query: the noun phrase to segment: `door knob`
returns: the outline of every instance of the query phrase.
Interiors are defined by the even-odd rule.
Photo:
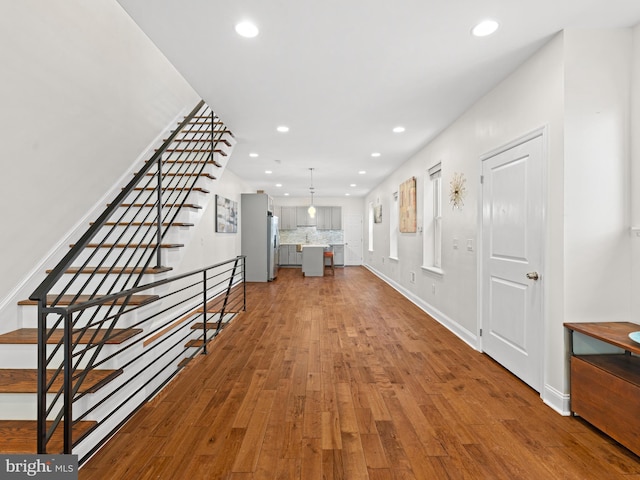
[[[539,275],[538,272],[530,272],[526,274],[526,277],[529,279],[536,281],[539,279]]]

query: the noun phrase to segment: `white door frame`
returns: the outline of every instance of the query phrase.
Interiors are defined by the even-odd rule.
[[[364,237],[363,233],[364,223],[363,214],[348,213],[344,215],[344,225],[345,257],[345,266],[356,266],[363,265],[363,258],[364,248],[363,241]],[[358,251],[359,259],[356,263],[350,257],[348,251],[353,244],[349,245],[348,243],[353,233],[359,233],[359,245],[354,249]],[[348,220],[349,217],[354,218],[358,217],[360,225],[357,232],[351,229],[352,225]]]
[[[482,176],[483,167],[483,161],[527,142],[542,135],[542,216],[543,234],[540,242],[542,261],[544,272],[548,272],[547,263],[547,236],[548,226],[547,209],[548,205],[547,180],[549,149],[548,126],[544,125],[520,137],[481,155],[479,159],[479,171]],[[484,271],[483,259],[484,255],[483,233],[483,187],[479,184],[478,193],[478,225],[477,230],[478,234],[477,241],[478,246],[477,255],[477,333],[477,350],[484,352],[482,335],[483,321],[483,302],[485,285],[483,285]],[[542,317],[542,337],[541,342],[542,354],[541,359],[542,383],[539,394],[543,399],[547,383],[546,378],[546,370],[547,356],[545,348],[547,344],[546,337],[548,329],[546,304],[547,288],[548,282],[543,282],[541,305]]]

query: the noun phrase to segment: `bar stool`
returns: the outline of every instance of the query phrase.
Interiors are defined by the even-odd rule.
[[[323,260],[324,266],[323,271],[327,266],[331,268],[332,273],[335,277],[334,260],[334,253],[331,246],[330,249],[326,249],[323,253]],[[326,265],[325,259],[330,259],[330,264]]]

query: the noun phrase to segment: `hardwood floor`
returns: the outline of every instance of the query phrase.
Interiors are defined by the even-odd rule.
[[[335,276],[302,278],[299,270],[283,269],[275,283],[247,284],[247,312],[242,314],[213,342],[210,353],[191,363],[160,396],[149,403],[99,452],[80,469],[80,479],[131,478],[243,480],[274,479],[288,480],[337,479],[355,480],[464,479],[640,479],[640,459],[581,420],[560,415],[544,405],[539,395],[483,354],[476,352],[363,267],[336,268]]]

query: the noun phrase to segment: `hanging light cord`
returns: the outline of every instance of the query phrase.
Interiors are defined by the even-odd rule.
[[[313,172],[314,168],[309,168],[309,169],[311,173],[311,183],[310,187],[311,201],[310,205],[308,209],[308,213],[311,218],[315,217],[316,210],[313,203],[314,190],[313,183]]]

